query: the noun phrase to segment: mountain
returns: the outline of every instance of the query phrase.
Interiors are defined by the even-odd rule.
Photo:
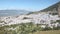
[[[54,15],[57,15],[57,13],[60,17],[60,1],[46,8],[39,11],[33,12],[28,13],[31,14],[36,14],[44,12],[47,13]]]
[[[31,11],[23,10],[0,10],[0,16],[12,16],[17,15],[26,14],[30,12]]]
[[[48,12],[50,14],[54,15],[58,14],[60,17],[60,1],[56,3],[42,10],[39,11],[42,12]]]
[[[52,11],[55,7],[57,11],[59,4],[60,6],[60,2],[57,2],[57,3],[50,6],[42,10],[39,11]]]

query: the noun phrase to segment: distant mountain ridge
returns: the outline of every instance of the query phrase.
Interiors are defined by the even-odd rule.
[[[0,10],[0,16],[10,16],[17,15],[26,14],[30,12],[31,11],[23,10]]]

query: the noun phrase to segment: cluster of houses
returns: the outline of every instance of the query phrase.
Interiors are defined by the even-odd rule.
[[[52,26],[58,27],[56,26],[60,25],[58,22],[54,23],[53,22],[57,21],[55,20],[60,20],[60,17],[59,19],[58,15],[52,15],[44,13],[37,13],[39,14],[34,14],[26,15],[14,16],[12,16],[0,17],[0,26],[10,25],[23,23],[30,23],[31,22],[35,24],[41,24],[41,27],[46,27],[46,25],[47,25],[52,28],[54,27]],[[51,23],[52,23],[52,24],[51,25]]]

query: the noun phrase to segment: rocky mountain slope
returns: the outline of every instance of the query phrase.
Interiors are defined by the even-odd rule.
[[[60,11],[59,11],[60,10],[59,8],[60,8],[60,1],[46,8],[39,11],[36,11],[36,12],[31,12],[29,14],[38,14],[38,13],[42,13],[42,12],[44,13],[45,12],[46,13],[52,14],[52,15],[55,14],[56,15],[60,13]],[[59,9],[59,10],[58,10]]]

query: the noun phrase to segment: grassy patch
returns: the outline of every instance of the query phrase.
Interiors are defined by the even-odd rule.
[[[32,34],[60,34],[60,30],[52,30],[48,31],[39,31]]]

